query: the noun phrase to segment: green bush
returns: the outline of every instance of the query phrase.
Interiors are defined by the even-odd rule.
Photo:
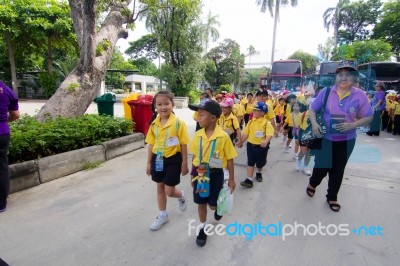
[[[190,91],[188,96],[189,98],[189,102],[190,104],[197,103],[199,99],[199,95],[203,92],[197,89],[194,89]]]
[[[65,118],[59,117],[55,119],[49,119],[42,123],[29,116],[25,115],[18,120],[10,124],[11,132],[12,133],[9,151],[9,164],[35,159],[90,146],[97,145],[105,141],[128,135],[132,132],[133,127],[132,122],[121,118],[114,118],[109,116],[89,115],[85,115],[75,118]]]
[[[233,91],[232,86],[229,84],[223,84],[222,86],[221,84],[219,88],[218,88],[216,93],[221,93],[223,91],[229,92],[228,93]]]

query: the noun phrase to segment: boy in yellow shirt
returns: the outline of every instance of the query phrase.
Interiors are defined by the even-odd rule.
[[[222,112],[220,105],[216,101],[210,100],[204,102],[200,105],[189,105],[190,110],[198,111],[199,115],[199,124],[203,128],[196,132],[189,146],[189,150],[193,155],[193,165],[192,174],[194,174],[192,181],[194,201],[198,206],[198,211],[200,223],[200,230],[196,239],[196,243],[199,247],[203,247],[206,243],[207,237],[204,228],[207,218],[207,204],[214,213],[214,219],[219,220],[223,217],[217,214],[217,201],[219,193],[223,187],[224,179],[223,168],[228,168],[229,174],[228,185],[232,193],[236,186],[234,178],[234,166],[233,159],[238,155],[227,133],[223,131],[217,122]]]
[[[400,134],[400,95],[397,95],[397,103],[396,101],[393,105],[392,115],[393,119],[393,133],[391,134],[395,135]]]
[[[257,102],[253,107],[253,115],[252,119],[246,126],[244,130],[241,138],[236,145],[240,148],[242,147],[244,142],[248,139],[247,146],[247,178],[239,184],[243,186],[248,187],[253,187],[253,181],[254,167],[257,167],[256,180],[261,183],[263,179],[262,174],[262,168],[266,165],[267,161],[268,150],[270,145],[270,141],[274,134],[274,130],[270,122],[265,118],[265,114],[269,111],[266,102]]]
[[[270,106],[268,103],[268,91],[259,91],[256,93],[257,101],[259,102],[263,102],[267,104],[267,111],[265,114],[265,118],[269,121],[270,121],[272,126],[274,130],[274,136],[277,137],[278,137],[278,133],[279,133],[276,126],[275,118],[276,116],[273,110],[273,106]]]
[[[218,120],[217,124],[229,135],[233,143],[236,138],[240,139],[241,136],[239,124],[237,117],[232,113],[233,101],[231,98],[225,98],[220,104],[220,105],[222,109],[222,114]]]

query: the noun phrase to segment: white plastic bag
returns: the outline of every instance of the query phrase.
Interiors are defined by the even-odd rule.
[[[217,214],[222,216],[227,214],[231,212],[233,205],[233,193],[231,193],[230,189],[228,186],[224,186],[221,190],[218,197],[217,202]]]

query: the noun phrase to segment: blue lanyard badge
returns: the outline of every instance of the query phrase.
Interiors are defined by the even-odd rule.
[[[164,152],[165,144],[165,142],[168,137],[168,127],[166,130],[166,136],[164,140],[162,145],[162,149],[160,151],[160,147],[157,147],[156,150],[157,155],[163,156]],[[158,144],[159,135],[158,128],[157,126],[156,131],[156,141],[157,141],[156,143]]]

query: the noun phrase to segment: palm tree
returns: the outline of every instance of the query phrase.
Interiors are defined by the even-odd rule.
[[[257,5],[261,5],[261,12],[265,12],[267,7],[272,17],[275,13],[274,21],[273,38],[272,48],[271,61],[271,65],[274,60],[275,45],[276,37],[276,31],[277,25],[279,18],[279,10],[280,6],[285,6],[289,4],[289,0],[275,0],[275,3],[274,0],[257,0],[256,3]],[[297,0],[290,0],[290,3],[292,7],[297,6],[298,2]],[[273,7],[275,4],[275,12],[273,12]]]
[[[334,31],[334,35],[335,47],[337,46],[339,42],[338,37],[338,31],[342,24],[346,15],[346,11],[349,9],[350,1],[351,0],[339,0],[338,4],[334,7],[329,8],[323,13],[324,26],[327,30],[329,32],[330,27],[333,27]]]
[[[208,46],[210,38],[211,36],[211,39],[214,43],[219,37],[219,33],[216,27],[218,27],[220,26],[220,22],[217,20],[218,16],[219,15],[212,15],[210,11],[209,12],[206,23],[202,25],[203,34],[205,48],[205,52],[206,54],[208,50]]]
[[[249,70],[250,68],[251,56],[259,53],[260,52],[256,51],[253,45],[251,45],[247,48],[248,54],[247,54],[249,57],[249,64],[248,62],[249,66]]]

